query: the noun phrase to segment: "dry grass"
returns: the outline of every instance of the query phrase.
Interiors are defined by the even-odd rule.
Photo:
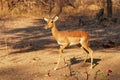
[[[7,1],[5,1],[3,0],[4,4],[3,5],[3,10],[0,5],[0,16],[3,17],[8,17],[13,16],[11,17],[15,16],[13,17],[24,16],[28,16],[26,17],[30,16],[28,17],[33,16],[43,16],[48,15],[49,7],[47,6],[43,6],[42,4],[38,4],[35,0],[23,2],[16,3],[15,7],[14,7],[10,10],[7,5]],[[105,10],[105,15],[106,13],[106,5],[105,3],[107,2],[102,1],[104,2],[100,2],[101,1],[99,0],[98,0],[99,2],[94,1],[95,0],[91,1],[87,1],[89,0],[85,1],[84,0],[82,1],[76,0],[76,2],[74,3],[76,7],[75,9],[69,6],[64,7],[62,14],[62,16],[65,15],[69,16],[70,15],[79,15],[77,14],[81,15],[94,16],[97,11],[101,8],[104,8]],[[118,15],[119,14],[119,10],[120,8],[118,7],[119,3],[116,2],[118,1],[113,1],[113,7],[114,15]],[[57,10],[58,12],[58,7],[56,6],[52,13],[55,14],[56,14]]]

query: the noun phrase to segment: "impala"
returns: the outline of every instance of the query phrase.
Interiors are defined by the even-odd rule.
[[[86,55],[84,61],[85,63],[88,55],[89,53],[91,57],[91,67],[90,68],[94,67],[93,66],[93,51],[88,45],[88,41],[90,37],[88,33],[82,30],[75,30],[71,31],[73,30],[69,31],[68,30],[60,31],[59,31],[56,26],[55,21],[59,19],[58,18],[56,15],[54,18],[50,17],[49,19],[45,18],[43,19],[48,23],[45,25],[45,29],[46,29],[50,28],[53,36],[57,42],[60,46],[59,52],[59,56],[56,67],[54,69],[55,71],[58,67],[60,62],[61,56],[62,58],[63,49],[67,47],[68,46],[81,44],[81,47],[86,51]]]

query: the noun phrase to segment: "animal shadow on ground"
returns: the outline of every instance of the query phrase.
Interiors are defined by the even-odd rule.
[[[72,65],[79,63],[84,61],[82,60],[78,60],[80,59],[74,57],[70,59],[71,66]],[[98,62],[102,60],[100,59],[95,59],[94,57],[93,61],[93,65],[94,64],[96,65],[94,67],[98,65],[100,63]],[[90,58],[86,60],[86,63],[91,63],[91,59]],[[88,65],[84,64],[81,66],[84,67]]]
[[[75,58],[77,57],[72,57],[74,58],[70,58],[70,59],[66,61],[64,59],[65,66],[58,68],[61,69],[62,69],[66,67],[74,65],[80,63],[82,63],[81,67],[88,67],[90,65],[87,63],[91,63],[91,59],[90,58],[86,60],[85,64],[83,61],[85,61],[79,57]],[[94,58],[93,60],[93,64],[94,64],[93,68],[98,65],[101,60],[102,59]],[[68,61],[69,61],[69,62],[68,63]]]

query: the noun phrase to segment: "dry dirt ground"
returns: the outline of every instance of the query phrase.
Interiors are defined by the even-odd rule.
[[[79,26],[77,25],[77,21],[73,20],[70,20],[66,22],[65,20],[61,21],[59,20],[57,23],[59,29],[83,29],[87,31],[91,36],[90,45],[91,47],[94,51],[94,65],[95,63],[94,69],[89,69],[90,65],[90,63],[89,58],[86,63],[83,63],[84,53],[82,49],[76,46],[70,47],[64,50],[64,52],[65,62],[69,65],[67,66],[65,65],[63,60],[62,59],[58,70],[54,71],[53,69],[56,64],[56,62],[58,58],[58,51],[59,47],[54,39],[51,35],[51,34],[50,30],[45,30],[43,27],[45,22],[41,19],[37,18],[18,18],[16,19],[6,19],[0,20],[0,72],[0,80],[109,80],[120,80],[120,25],[117,25],[108,27],[96,25],[86,26]],[[75,23],[72,22],[75,21]]]

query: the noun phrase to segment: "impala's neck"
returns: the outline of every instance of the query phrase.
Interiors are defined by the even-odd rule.
[[[57,28],[56,27],[55,23],[53,23],[53,25],[51,29],[52,31],[52,35],[53,35],[56,40],[57,38],[57,33],[59,32]]]

